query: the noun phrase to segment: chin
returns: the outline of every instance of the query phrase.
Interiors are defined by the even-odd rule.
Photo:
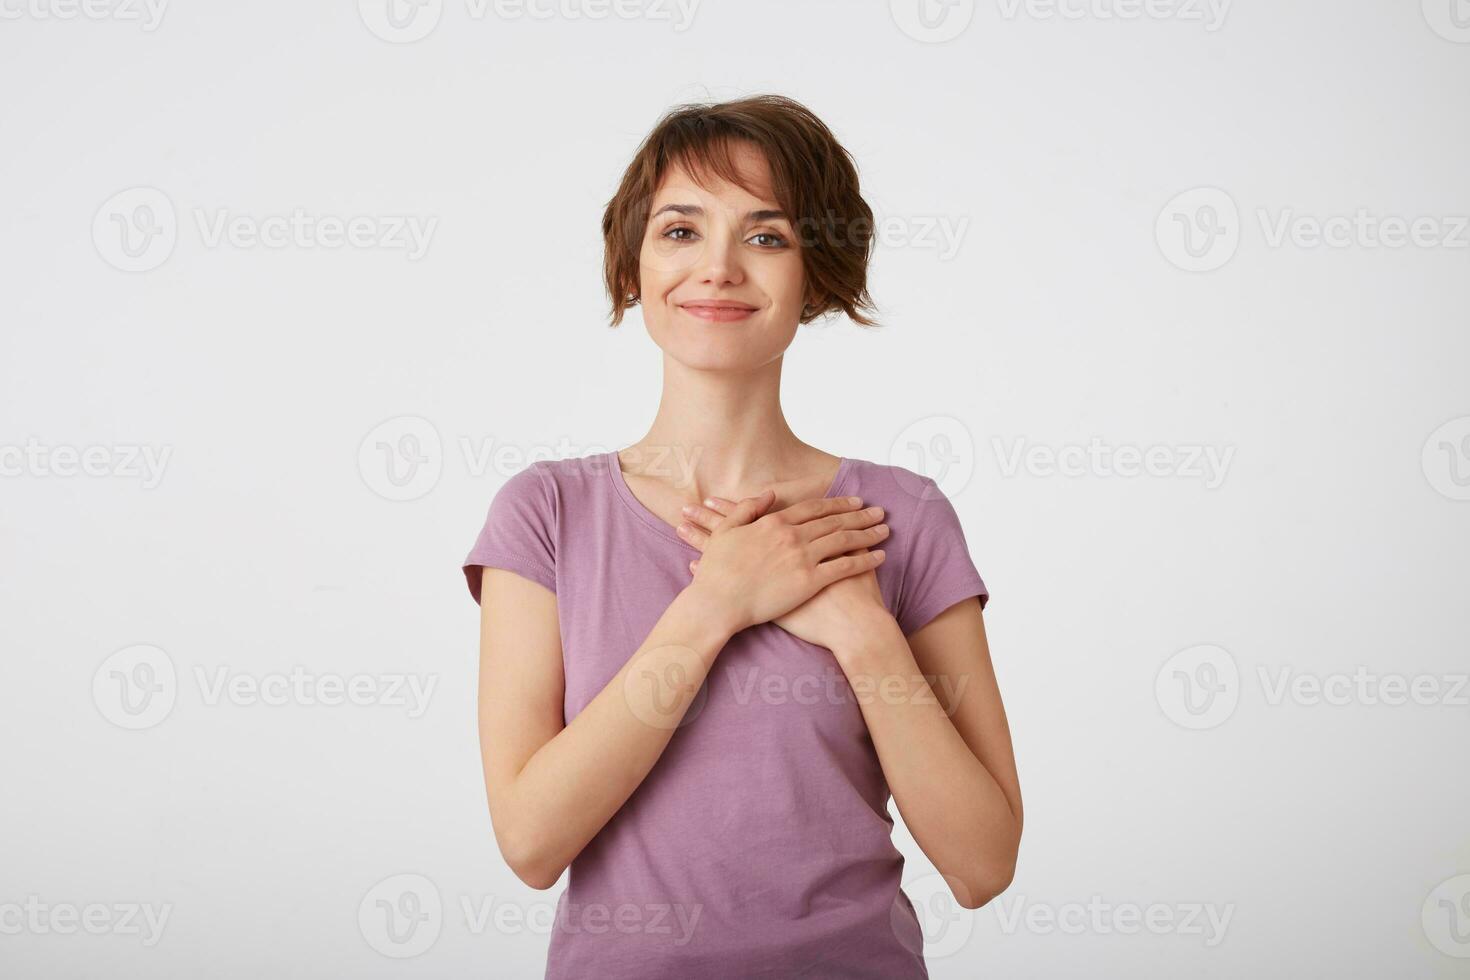
[[[726,329],[721,325],[711,325],[692,330],[667,328],[651,333],[651,337],[664,353],[682,365],[695,370],[746,370],[759,366],[780,352],[767,352],[765,344],[753,344],[751,335]]]

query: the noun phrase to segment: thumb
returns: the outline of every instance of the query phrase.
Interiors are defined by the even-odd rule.
[[[720,528],[739,526],[749,523],[764,512],[774,498],[774,492],[768,488],[755,496],[746,498],[737,503],[721,523]]]

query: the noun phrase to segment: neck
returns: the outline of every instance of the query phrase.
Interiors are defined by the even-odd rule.
[[[665,480],[696,497],[713,494],[733,499],[753,494],[768,485],[807,477],[822,469],[828,455],[801,441],[788,426],[780,402],[782,357],[744,373],[694,369],[665,356],[663,363],[663,386],[656,416],[646,435],[621,453],[624,470]]]

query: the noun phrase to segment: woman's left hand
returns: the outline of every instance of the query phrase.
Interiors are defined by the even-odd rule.
[[[883,602],[875,570],[841,579],[823,588],[801,605],[771,621],[798,638],[833,651],[848,649],[870,631],[864,626],[876,616],[892,618]],[[723,498],[713,497],[707,501],[714,507],[691,505],[683,509],[684,521],[677,530],[681,538],[702,551],[711,531],[736,504]],[[865,547],[846,554],[860,554],[869,550]],[[883,517],[881,510],[872,523],[878,524]],[[699,564],[697,559],[690,562],[691,572]]]

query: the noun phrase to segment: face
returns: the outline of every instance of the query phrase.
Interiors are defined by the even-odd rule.
[[[653,341],[669,356],[693,368],[735,370],[754,368],[780,357],[795,335],[805,300],[805,274],[793,223],[770,197],[770,168],[757,147],[741,143],[732,155],[740,173],[757,194],[711,175],[706,189],[680,168],[670,168],[654,197],[640,255],[640,294],[643,316]]]

